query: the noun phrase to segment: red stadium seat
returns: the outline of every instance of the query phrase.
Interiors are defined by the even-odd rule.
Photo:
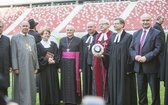
[[[4,23],[4,29],[6,29],[20,16],[24,11],[27,7],[15,7],[11,8],[1,8],[0,11],[1,16],[0,14],[0,19],[2,19]]]
[[[28,20],[32,18],[36,20],[39,23],[36,28],[38,29],[36,30],[41,30],[41,28],[46,27],[44,26],[50,27],[51,31],[57,27],[69,14],[73,9],[75,7],[71,5],[64,5],[62,6],[58,6],[42,7],[36,7],[32,9],[32,10],[25,19],[26,20]],[[19,25],[14,29],[15,30],[9,33],[11,34],[15,34],[19,32],[20,31],[19,26]]]
[[[89,21],[91,21],[95,22],[97,27],[98,27],[98,22],[100,18],[105,18],[109,20],[111,24],[113,22],[114,18],[115,18],[121,15],[122,11],[123,12],[130,2],[110,2],[108,3],[97,3],[89,4],[85,4],[78,14],[69,22],[69,24],[75,26],[77,32],[85,32],[86,30],[86,26]],[[65,32],[65,27],[64,29],[60,32]]]
[[[153,23],[154,24],[158,15],[161,14],[165,17],[165,21],[163,25],[163,27],[167,27],[165,26],[168,25],[168,16],[167,11],[168,13],[167,9],[168,11],[168,3],[163,1],[138,1],[137,4],[131,13],[127,18],[125,21],[126,22],[125,29],[128,30],[137,30],[141,28],[140,19],[141,15],[145,13],[149,13],[152,17]]]

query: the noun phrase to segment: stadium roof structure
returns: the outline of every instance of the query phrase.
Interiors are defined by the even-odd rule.
[[[76,2],[80,1],[84,1],[82,0],[0,0],[1,4],[0,2],[0,6],[13,5],[18,5],[31,4],[42,3],[55,2],[69,2],[74,1],[72,2],[78,1]]]

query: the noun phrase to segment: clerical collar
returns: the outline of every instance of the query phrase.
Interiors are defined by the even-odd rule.
[[[93,36],[95,34],[88,34],[89,36]]]
[[[119,43],[121,38],[121,34],[123,33],[123,29],[122,31],[116,34],[114,41],[115,44],[116,42]]]
[[[117,34],[117,35],[121,35],[123,32],[123,30],[118,33]]]
[[[85,43],[87,43],[91,44],[93,40],[93,35],[89,35]]]
[[[29,35],[27,34],[29,33],[25,34],[21,32],[20,33],[21,35],[25,36]]]
[[[74,37],[74,36],[70,37],[67,37],[68,42],[72,40]]]
[[[44,41],[43,38],[40,42],[44,47],[45,48],[50,48],[51,46],[50,47],[51,43],[48,39],[48,41]]]
[[[88,33],[89,36],[93,35],[92,36],[97,32],[92,33],[94,34],[90,34]]]
[[[108,39],[107,35],[107,31],[106,33],[101,33],[101,35],[98,40],[98,41],[102,41],[103,40],[101,39],[106,40]]]

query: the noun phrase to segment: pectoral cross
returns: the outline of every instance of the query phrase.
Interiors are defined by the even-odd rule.
[[[104,49],[106,47],[107,43],[105,41],[103,44]]]
[[[27,50],[32,51],[31,48],[31,47],[27,42],[26,44],[26,49],[29,49]]]
[[[27,42],[25,46],[26,46],[26,49],[29,49],[29,44]]]
[[[69,50],[71,49],[67,49],[67,52],[71,51]]]
[[[90,45],[86,46],[89,48],[87,49],[90,49]]]

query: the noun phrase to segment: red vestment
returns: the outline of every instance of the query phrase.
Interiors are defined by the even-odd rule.
[[[94,74],[93,75],[95,76],[96,94],[98,96],[104,97],[105,88],[106,76],[106,71],[102,61],[102,58],[94,57],[94,66],[93,64],[94,68],[93,66],[94,70]],[[98,40],[100,37],[102,33],[99,33],[96,40],[96,43],[100,43],[104,48],[104,52],[103,55],[106,51],[106,47],[108,43],[108,41],[111,35],[112,35],[112,31],[109,30],[106,34],[107,34],[107,38],[109,38],[103,41],[100,41]]]

